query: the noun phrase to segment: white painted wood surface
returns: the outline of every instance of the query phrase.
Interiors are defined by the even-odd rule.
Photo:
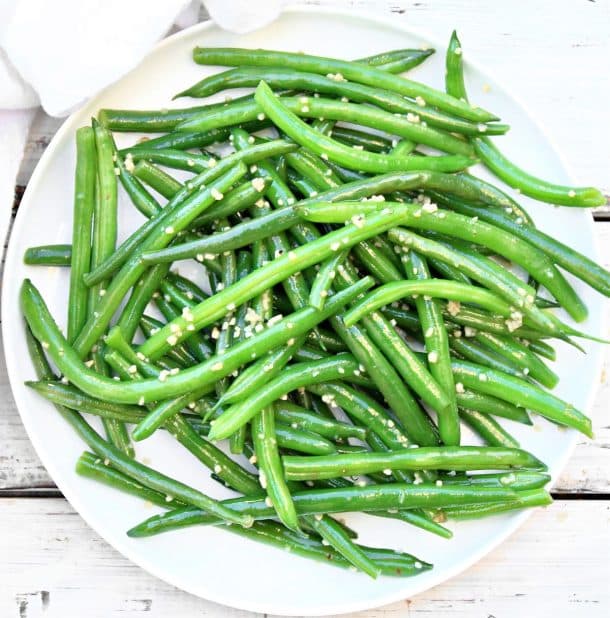
[[[303,4],[346,7],[389,15],[444,41],[456,26],[469,53],[480,60],[527,105],[558,145],[577,181],[597,185],[610,193],[607,106],[610,95],[610,4],[609,0],[558,2],[552,0],[497,2],[482,0],[427,0],[416,2],[397,0],[309,0]],[[227,618],[256,616],[209,603],[168,586],[128,562],[92,532],[63,498],[22,497],[55,490],[53,483],[34,453],[21,424],[12,399],[2,358],[0,369],[0,617],[99,618],[144,615],[178,618],[200,616]],[[593,415],[596,440],[582,440],[554,489],[561,496],[550,508],[536,512],[512,538],[466,573],[412,600],[360,614],[363,618],[388,618],[425,615],[474,617],[524,615],[570,617],[609,615],[610,542],[610,366],[598,391]],[[25,186],[35,165],[61,121],[38,114],[17,183]],[[596,224],[596,233],[606,267],[610,266],[610,222]]]
[[[3,556],[0,566],[0,615],[4,618],[116,618],[132,617],[153,618],[191,618],[195,616],[221,618],[258,618],[263,616],[222,607],[186,594],[160,581],[124,559],[104,541],[95,535],[65,501],[60,499],[6,499],[2,508]],[[558,618],[600,618],[608,616],[610,566],[604,549],[610,544],[609,507],[605,501],[562,501],[537,511],[512,538],[462,575],[409,601],[405,600],[384,608],[362,612],[358,618],[389,618],[430,616],[434,618],[526,616],[536,618],[554,616]]]

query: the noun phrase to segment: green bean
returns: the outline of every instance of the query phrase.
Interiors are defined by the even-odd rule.
[[[540,201],[567,206],[586,207],[600,206],[606,204],[606,198],[599,190],[591,187],[574,188],[555,184],[538,178],[526,172],[510,161],[488,138],[482,136],[472,140],[478,156],[487,168],[505,183],[526,195]],[[467,100],[463,76],[463,56],[461,52],[462,48],[457,35],[454,30],[447,50],[446,59],[446,89],[448,93],[463,100]],[[458,48],[461,53],[455,53]]]
[[[528,375],[545,386],[550,389],[554,388],[557,384],[559,380],[558,376],[551,370],[527,347],[514,339],[505,337],[499,337],[490,333],[481,333],[477,332],[475,337],[479,342],[506,357],[521,369],[524,374]]]
[[[220,253],[225,249],[234,249],[244,246],[263,235],[267,236],[290,228],[299,222],[299,214],[289,205],[268,214],[235,226],[229,232],[217,233],[211,237],[192,243],[187,243],[142,256],[146,262],[173,261],[193,257],[206,252]],[[424,172],[404,172],[387,174],[373,179],[367,178],[332,189],[302,202],[300,206],[306,207],[323,199],[331,201],[342,199],[356,199],[393,191],[398,188],[405,189],[420,187]]]
[[[385,317],[380,312],[374,312],[363,319],[363,324],[369,337],[384,353],[405,382],[425,403],[431,406],[441,415],[446,414],[451,405],[450,397],[407,345]],[[431,425],[426,418],[422,417],[424,426]],[[427,444],[436,443],[436,436],[433,442],[427,442]],[[428,440],[433,439],[430,435]],[[415,424],[412,420],[411,425]]]
[[[296,364],[286,370],[279,376],[271,380],[258,391],[246,399],[226,409],[223,414],[213,421],[209,436],[209,440],[220,440],[228,437],[241,426],[266,406],[272,403],[280,397],[298,388],[327,380],[340,379],[343,375],[348,380],[358,368],[358,364],[351,355],[344,354],[327,359]]]
[[[331,320],[333,327],[365,369],[371,377],[394,413],[410,439],[419,444],[436,444],[438,440],[433,426],[429,419],[421,409],[401,379],[393,365],[388,361],[375,344],[371,340],[358,326],[346,327],[342,320],[334,316]]]
[[[202,186],[207,186],[211,181],[216,181],[224,174],[232,175],[238,168],[236,164],[243,163],[250,164],[268,156],[273,156],[285,151],[294,149],[294,145],[281,140],[274,141],[252,147],[225,157],[214,167],[194,177],[181,188],[164,207],[160,216],[151,219],[132,234],[111,257],[102,264],[93,272],[85,276],[85,281],[88,285],[92,285],[112,274],[122,266],[155,228],[173,227],[166,224],[175,214],[175,209],[190,199],[197,201],[197,190]]]
[[[359,243],[353,250],[356,256],[362,264],[364,269],[381,282],[385,283],[402,279],[401,273],[397,268],[393,260],[388,259],[382,249],[375,245],[379,244],[376,238],[374,241],[367,241]]]
[[[90,269],[91,247],[91,232],[95,200],[96,182],[96,148],[94,131],[89,127],[82,127],[76,131],[76,145],[77,153],[73,218],[72,244],[67,326],[67,338],[71,343],[79,333],[87,319],[89,290],[82,280],[82,275]]]
[[[447,211],[419,208],[412,204],[386,203],[382,207],[389,208],[395,213],[404,212],[403,225],[445,233],[451,236],[486,246],[523,267],[538,281],[546,287],[574,319],[582,321],[587,315],[586,308],[564,277],[545,254],[532,245],[482,221]],[[363,203],[354,203],[342,202],[340,209],[337,204],[327,207],[322,203],[296,207],[298,211],[305,220],[325,220],[329,222],[344,221],[355,215],[378,210],[380,206],[371,202]],[[522,308],[527,304],[530,311],[535,299],[530,302],[524,300]],[[550,317],[546,323],[553,333],[558,329],[549,324]]]
[[[134,287],[130,297],[119,318],[118,323],[122,333],[128,341],[132,340],[144,311],[154,294],[169,271],[169,265],[165,264],[159,264],[152,267],[140,277],[139,281]]]
[[[340,81],[346,80],[392,91],[405,96],[417,99],[417,103],[423,103],[422,107],[429,105],[456,116],[479,122],[494,120],[495,116],[479,108],[475,108],[466,103],[427,86],[371,67],[352,62],[293,53],[261,50],[242,50],[234,48],[194,48],[193,57],[196,63],[229,66],[252,66],[283,67],[288,69],[305,71],[324,75],[333,74],[335,80]]]
[[[515,307],[523,306],[525,312],[524,298],[528,300],[535,297],[535,290],[509,271],[490,259],[472,252],[467,252],[460,247],[452,247],[428,238],[421,237],[404,228],[396,228],[388,233],[389,238],[407,251],[404,258],[408,260],[413,250],[427,257],[431,256],[450,265],[498,295]],[[532,312],[535,320],[538,316],[539,312],[536,307]]]
[[[98,193],[94,208],[93,231],[93,239],[91,249],[91,269],[95,267],[109,256],[115,252],[117,233],[117,178],[114,165],[114,146],[110,134],[101,125],[94,126],[95,142],[97,150]],[[92,308],[98,301],[93,297]],[[98,294],[103,289],[103,285],[97,290]]]
[[[442,171],[458,171],[467,167],[472,163],[471,159],[461,154],[456,154],[434,157],[417,157],[413,156],[395,157],[353,149],[319,133],[304,122],[284,105],[273,93],[265,83],[261,82],[257,88],[255,96],[257,102],[274,123],[278,127],[299,144],[306,147],[317,155],[329,159],[349,168],[375,173],[415,169],[430,169]],[[453,150],[452,146],[448,147]]]
[[[210,296],[205,292],[191,280],[176,273],[171,271],[168,275],[169,280],[186,298],[189,302],[192,301],[196,303],[201,302]],[[173,301],[174,302],[179,305],[179,301],[174,296]]]
[[[508,487],[518,492],[541,488],[548,483],[551,479],[550,475],[537,472],[515,470],[510,472],[496,473],[488,473],[459,476],[456,475],[452,476],[446,475],[442,477],[443,485],[447,485],[451,486],[458,485]]]
[[[25,251],[23,260],[25,264],[30,265],[57,266],[70,266],[72,257],[72,246],[68,244],[57,244],[53,245],[46,245],[30,247]]]
[[[277,421],[294,429],[301,429],[315,433],[332,440],[352,437],[360,439],[364,439],[366,435],[366,430],[360,427],[346,423],[321,417],[298,406],[287,401],[280,400],[274,403],[274,409]]]
[[[164,197],[170,199],[182,188],[182,184],[164,171],[151,163],[146,158],[138,161],[134,168],[134,176],[144,182]]]
[[[437,408],[439,434],[443,443],[449,445],[458,445],[460,441],[460,429],[455,392],[455,388],[451,366],[448,336],[438,300],[432,298],[428,299],[425,295],[415,299],[416,306],[426,349],[430,373],[434,377],[449,399],[449,404],[444,408]],[[408,279],[426,281],[430,279],[430,273],[426,260],[411,250],[406,256],[405,271]]]
[[[398,449],[409,446],[409,441],[405,433],[384,408],[370,396],[343,383],[325,383],[311,385],[307,388],[312,392],[320,396],[326,401],[343,409],[349,417],[355,420],[380,437],[389,449]]]
[[[462,383],[456,383],[456,396],[458,404],[461,408],[465,408],[483,413],[489,415],[505,418],[528,425],[532,425],[532,421],[524,408],[520,407],[498,398],[473,390],[465,390]]]
[[[483,440],[485,444],[492,446],[512,448],[520,448],[519,442],[515,439],[498,423],[491,416],[472,410],[460,408],[459,413],[460,418]]]
[[[416,485],[394,483],[383,485],[370,485],[363,487],[354,486],[328,489],[310,489],[292,493],[298,515],[355,511],[384,511],[395,508],[405,509],[418,508],[444,508],[450,505],[460,506],[483,503],[504,503],[518,500],[518,494],[509,488],[499,487],[438,486],[422,484]],[[126,533],[131,537],[142,537],[177,528],[192,525],[211,525],[220,523],[219,518],[210,515],[202,509],[184,509],[179,515],[165,514],[154,516],[131,529]],[[257,520],[273,517],[275,513],[262,499],[249,497],[226,500],[221,503],[238,513],[247,514]]]
[[[526,172],[510,161],[489,138],[481,137],[473,140],[476,152],[481,161],[499,178],[510,186],[518,190],[525,195],[544,202],[566,206],[590,208],[606,204],[606,198],[599,189],[592,187],[573,187],[555,184],[536,177]]]
[[[533,227],[518,222],[512,219],[499,209],[493,208],[486,208],[475,205],[469,204],[461,200],[452,199],[446,204],[451,208],[467,216],[476,216],[480,219],[496,226],[536,246],[550,257],[555,263],[576,276],[598,291],[606,296],[610,296],[610,273],[594,261],[541,231]]]
[[[420,107],[398,96],[396,98],[397,105],[383,106],[409,114],[404,116],[367,105],[314,97],[301,96],[297,97],[282,97],[281,102],[285,109],[298,116],[308,118],[328,118],[332,120],[338,120],[376,129],[414,141],[449,153],[472,156],[472,146],[442,130],[430,127],[419,122]],[[193,117],[177,126],[175,131],[207,131],[236,124],[245,121],[253,120],[263,112],[261,102],[257,98],[255,103],[250,101],[229,108],[201,114]],[[356,95],[355,100],[378,103],[379,90],[369,89],[364,97]],[[273,75],[270,82],[255,74],[251,79],[245,81],[255,86],[262,81],[272,87],[278,81]],[[475,124],[463,123],[455,123],[461,126],[448,129],[470,132],[477,131]],[[323,77],[319,79],[322,84],[337,84]],[[339,90],[351,91],[351,86],[341,86]],[[237,69],[241,72],[248,69]],[[403,109],[399,109],[401,102]],[[346,134],[353,138],[353,134]]]
[[[309,300],[310,305],[318,309],[322,308],[327,297],[328,293],[336,274],[337,267],[345,261],[348,255],[349,251],[342,251],[331,257],[322,263],[311,288]]]
[[[433,49],[401,49],[381,53],[366,57],[357,59],[353,61],[371,66],[380,68],[383,70],[391,72],[402,72],[414,68],[423,62],[436,51]],[[400,63],[403,63],[400,69],[394,67]]]
[[[206,190],[194,192],[172,209],[167,206],[162,210],[163,214],[151,220],[152,226],[147,236],[142,240],[141,250],[162,248],[168,245],[178,233],[182,231],[206,208],[210,206],[221,193],[228,190],[245,172],[245,166],[241,163],[233,169],[211,183]],[[140,251],[136,250],[113,279],[95,308],[96,315],[91,315],[81,333],[74,343],[75,348],[82,357],[86,354],[108,325],[117,307],[127,292],[148,267],[140,261]],[[139,229],[145,229],[146,224]]]
[[[184,342],[186,348],[193,357],[199,362],[207,360],[213,354],[213,349],[205,338],[201,332],[193,332],[189,338]],[[173,305],[160,295],[154,298],[155,304],[162,314],[167,322],[171,321],[181,315],[189,315],[188,307],[181,312]],[[218,347],[216,352],[218,355]]]
[[[226,306],[235,303],[243,303],[271,286],[284,280],[290,275],[324,260],[340,249],[347,249],[365,239],[376,235],[394,226],[396,222],[393,213],[384,213],[367,219],[367,224],[361,227],[350,225],[325,235],[301,247],[296,248],[283,255],[277,257],[271,262],[234,285],[202,303],[193,309],[193,325],[198,329],[223,316],[227,311]],[[147,341],[140,347],[140,351],[149,357],[163,352],[168,346],[166,339],[172,334],[170,325]],[[187,325],[184,320],[172,321],[174,329],[177,325],[183,334]]]
[[[162,493],[147,487],[136,481],[130,477],[118,471],[103,463],[102,459],[93,454],[88,452],[84,452],[77,461],[75,468],[76,472],[81,476],[103,483],[121,491],[135,496],[144,500],[148,503],[154,504],[166,509],[173,509],[187,506],[174,498],[168,503],[167,496]]]
[[[327,517],[324,523],[320,522],[314,517],[309,519],[313,530],[323,535],[323,540],[331,546],[359,570],[362,571],[374,579],[383,571],[374,559],[373,561],[362,548],[351,541],[342,526],[334,519]]]
[[[527,379],[518,365],[512,362],[504,356],[499,354],[493,350],[474,341],[470,338],[460,337],[450,337],[450,345],[452,350],[456,352],[458,358],[463,358],[469,361],[501,371],[512,376]]]
[[[197,154],[181,150],[166,148],[165,149],[140,147],[129,152],[134,162],[146,161],[175,169],[178,169],[195,173],[200,173],[212,167],[217,163],[214,157],[202,154]]]
[[[172,130],[176,123],[180,122],[192,114],[219,108],[226,104],[222,102],[184,109],[142,110],[102,109],[98,112],[98,119],[101,124],[110,130],[120,132],[166,132]]]
[[[348,327],[352,326],[363,317],[385,305],[409,296],[425,295],[434,298],[447,298],[463,302],[470,302],[475,303],[494,313],[508,317],[513,311],[510,306],[493,294],[484,289],[455,282],[438,279],[429,279],[421,281],[408,281],[394,282],[382,285],[369,293],[346,312],[344,320]]]
[[[199,228],[252,207],[257,200],[268,190],[271,184],[271,178],[266,178],[258,177],[262,184],[257,181],[256,188],[250,180],[237,186],[233,191],[217,204],[207,210],[193,222],[192,226],[193,230]]]
[[[492,369],[484,368],[472,363],[455,359],[451,362],[455,378],[468,387],[513,403],[532,410],[553,421],[576,429],[588,436],[592,437],[591,421],[586,416],[569,404],[538,387],[523,380]]]
[[[179,366],[185,368],[191,365],[196,364],[197,360],[191,356],[184,346],[184,343],[169,350],[164,358],[172,360],[178,363]],[[164,322],[151,317],[151,316],[144,314],[140,320],[139,325],[145,337],[148,337],[164,325]]]
[[[530,341],[524,340],[524,345],[528,345],[527,346],[531,352],[539,356],[541,356],[551,361],[555,361],[557,359],[555,349],[550,345],[543,341],[539,341],[531,340]]]
[[[392,140],[382,136],[339,126],[335,126],[330,134],[334,139],[345,145],[355,148],[361,148],[368,151],[378,153],[387,153],[391,148]],[[392,152],[392,154],[399,155],[404,153]]]
[[[134,205],[145,217],[149,218],[159,213],[162,207],[159,204],[145,188],[138,178],[133,175],[130,170],[135,170],[132,158],[130,154],[126,155],[125,161],[117,154],[115,148],[115,161],[118,172],[118,177],[123,187]]]
[[[544,489],[538,489],[534,490],[524,491],[517,492],[517,499],[513,501],[503,503],[499,502],[494,504],[469,505],[458,507],[448,507],[442,511],[447,518],[456,520],[477,519],[486,516],[503,513],[511,510],[541,506],[546,506],[552,503],[552,498]]]
[[[337,476],[350,476],[386,470],[466,470],[503,469],[519,468],[537,470],[546,470],[546,466],[532,455],[520,449],[501,447],[480,447],[472,446],[446,447],[423,447],[383,453],[342,454],[329,456],[312,456],[306,457],[285,455],[282,459],[284,465],[285,475],[288,480],[311,480],[329,478]]]
[[[330,454],[339,452],[342,447],[338,447],[330,441],[314,432],[302,429],[296,429],[290,426],[279,423],[276,423],[275,430],[278,445],[282,448],[297,452],[315,455]]]
[[[284,479],[281,460],[279,455],[275,433],[274,413],[272,407],[268,406],[252,417],[252,438],[258,465],[260,470],[259,477],[261,485],[265,490],[281,522],[290,529],[299,530],[297,513],[289,490]]]
[[[334,188],[342,184],[340,180],[322,160],[311,153],[304,149],[299,150],[286,155],[287,163],[297,172],[307,180],[311,181],[318,189],[323,191]]]
[[[415,149],[417,144],[412,141],[405,139],[401,139],[396,145],[391,148],[391,154],[396,155],[405,156],[411,154]]]
[[[343,568],[351,567],[351,562],[333,548],[326,545],[310,536],[294,533],[278,524],[270,521],[257,522],[250,528],[226,527],[231,532],[236,533],[247,538],[289,551],[294,554]],[[407,577],[416,575],[431,569],[432,565],[421,561],[408,554],[384,549],[356,546],[380,569],[380,573],[387,576],[400,577]],[[182,516],[182,512],[174,511],[177,515]],[[188,515],[192,512],[184,510],[184,514]],[[187,521],[186,517],[182,518]]]
[[[55,323],[39,293],[29,280],[24,281],[21,292],[21,302],[25,318],[38,339],[48,345],[48,350],[54,362],[69,381],[90,395],[111,401],[126,403],[145,403],[192,391],[195,386],[210,386],[220,377],[230,374],[248,359],[262,355],[270,349],[281,345],[292,337],[308,331],[319,322],[323,321],[371,285],[371,280],[366,278],[350,288],[333,296],[321,312],[309,307],[289,316],[283,321],[232,347],[223,357],[222,367],[218,368],[219,359],[214,357],[203,363],[174,375],[167,376],[164,380],[145,380],[125,384],[100,376],[86,367],[68,344]]]
[[[215,513],[221,520],[244,525],[251,525],[253,519],[249,516],[237,513],[222,504],[208,497],[197,490],[140,463],[125,454],[113,445],[107,442],[76,412],[61,406],[55,406],[61,415],[72,427],[92,451],[106,463],[122,473],[132,478],[148,488],[177,499],[181,502],[195,506],[211,513]],[[49,379],[53,377],[52,373],[42,351],[42,343],[39,347],[31,336],[27,345],[33,353],[34,363],[39,379]]]
[[[65,384],[55,379],[47,379],[25,382],[26,386],[34,390],[46,399],[55,404],[80,412],[123,421],[127,423],[137,423],[145,416],[145,412],[139,406],[113,403],[91,397],[71,385]]]
[[[243,371],[239,375],[219,400],[218,405],[229,403],[235,403],[253,394],[272,379],[279,375],[303,343],[303,335],[302,337],[289,339],[284,347],[274,350],[253,363]]]

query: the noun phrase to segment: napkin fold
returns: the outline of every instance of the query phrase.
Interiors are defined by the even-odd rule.
[[[15,179],[23,153],[30,124],[39,105],[51,116],[66,116],[89,98],[136,66],[151,48],[173,28],[182,29],[200,21],[202,3],[209,15],[220,27],[239,33],[256,29],[270,22],[279,15],[284,0],[0,0],[0,240],[4,240],[9,223]]]

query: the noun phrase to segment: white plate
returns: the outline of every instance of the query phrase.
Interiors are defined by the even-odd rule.
[[[35,377],[27,355],[17,293],[24,276],[33,278],[60,324],[65,323],[68,278],[66,269],[23,266],[22,256],[26,246],[70,242],[75,131],[102,107],[160,108],[169,106],[170,96],[213,70],[193,64],[190,53],[194,45],[260,47],[308,52],[351,59],[388,49],[432,44],[440,51],[412,74],[442,88],[444,46],[405,29],[398,22],[331,11],[301,8],[287,11],[269,27],[248,35],[232,35],[207,22],[165,40],[137,68],[67,120],[43,156],[31,180],[19,210],[7,256],[3,300],[3,331],[10,382],[24,425],[44,465],[72,505],[93,528],[120,552],[158,577],[189,592],[226,605],[254,611],[290,615],[325,615],[366,609],[409,597],[450,578],[481,558],[519,526],[527,517],[526,513],[502,516],[452,526],[456,535],[450,542],[394,521],[358,515],[347,518],[365,544],[401,548],[436,564],[433,570],[413,579],[381,578],[375,582],[362,575],[314,563],[213,528],[192,528],[146,539],[128,539],[125,530],[154,512],[136,499],[77,476],[73,467],[84,446],[52,408],[22,383]],[[467,65],[467,81],[472,100],[497,113],[514,128],[501,140],[508,155],[514,154],[526,168],[559,181],[570,181],[559,157],[541,131],[521,107],[485,73],[471,64]],[[207,476],[198,462],[160,431],[154,437],[137,446],[138,458],[219,498],[229,494]],[[589,411],[601,363],[600,348],[590,347],[586,356],[561,346],[555,368],[562,379],[556,393]],[[595,258],[591,216],[586,212],[535,204],[521,199],[543,229]],[[534,430],[507,422],[526,447],[547,463],[555,479],[572,451],[576,435],[537,418]],[[593,333],[602,333],[602,297],[577,282],[577,288],[590,308],[590,317],[584,328]],[[131,206],[121,203],[122,236],[140,220]],[[121,144],[133,142],[134,136],[121,136]],[[491,92],[484,94],[483,84],[491,84]]]

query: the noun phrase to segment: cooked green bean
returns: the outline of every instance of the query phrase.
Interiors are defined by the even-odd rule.
[[[327,206],[322,202],[314,204],[297,206],[297,210],[305,220],[332,222],[342,222],[355,216],[390,208],[395,215],[399,212],[405,213],[402,224],[409,227],[436,231],[485,246],[522,266],[538,281],[546,287],[576,321],[581,321],[586,318],[587,310],[568,282],[547,256],[533,245],[511,235],[496,227],[479,220],[448,211],[418,207],[414,204],[386,203],[381,205],[368,202],[332,204]],[[549,323],[551,318],[544,320],[535,307],[538,321],[542,320],[553,332],[557,332],[557,328]],[[524,300],[521,309],[531,311],[536,299]]]
[[[442,130],[427,126],[428,117],[423,125],[419,118],[420,107],[398,96],[394,105],[381,105],[392,110],[386,111],[367,105],[314,97],[300,96],[298,97],[281,97],[281,103],[284,108],[299,117],[312,118],[324,117],[333,120],[342,121],[376,129],[438,149],[448,153],[472,156],[472,146]],[[255,102],[248,101],[230,108],[209,112],[190,118],[176,127],[176,131],[194,132],[199,131],[208,131],[234,125],[240,122],[253,120],[264,111],[261,103],[257,98]],[[358,101],[379,103],[379,90],[367,89],[367,95],[353,97]],[[458,122],[448,130],[472,133],[478,131],[475,124]],[[262,81],[270,86],[279,81],[272,76],[271,82],[255,74],[250,80],[243,80],[255,86]],[[321,77],[322,84],[336,84],[336,83]],[[350,91],[352,87],[342,87],[338,90]],[[392,112],[405,112],[406,116]]]
[[[458,445],[460,441],[460,429],[454,383],[450,360],[449,341],[439,302],[433,298],[428,299],[425,295],[415,299],[416,306],[426,349],[430,372],[448,397],[449,404],[444,408],[437,408],[439,435],[443,443],[449,445]],[[430,279],[430,273],[426,260],[413,250],[406,254],[405,271],[408,279],[425,281]]]
[[[494,446],[512,448],[520,448],[519,442],[515,439],[496,421],[490,416],[477,411],[460,408],[459,413],[460,418],[489,446]]]
[[[455,379],[465,386],[516,404],[532,410],[553,421],[576,429],[588,436],[592,437],[591,421],[586,416],[569,404],[529,382],[492,369],[485,368],[469,362],[454,359],[452,363]]]
[[[227,305],[245,302],[271,286],[284,280],[293,273],[299,272],[308,267],[325,260],[340,249],[347,249],[361,241],[383,232],[395,225],[398,218],[392,213],[383,213],[368,218],[365,226],[350,225],[325,235],[305,245],[280,256],[242,280],[193,308],[193,325],[198,329],[225,315]],[[176,327],[184,334],[176,339],[180,341],[184,336],[187,324],[184,319],[174,321],[142,345],[139,351],[152,358],[170,347],[166,341]]]
[[[281,67],[326,75],[328,79],[339,81],[346,80],[392,91],[411,98],[416,98],[421,107],[429,105],[456,116],[479,122],[484,122],[497,119],[494,115],[427,86],[371,67],[346,61],[293,53],[262,50],[244,50],[233,48],[194,48],[193,57],[196,63],[229,66],[262,66]]]
[[[171,199],[182,187],[182,183],[176,180],[170,175],[160,168],[154,165],[146,159],[143,159],[138,161],[133,170],[134,176],[148,185],[164,197]]]
[[[347,423],[325,418],[287,401],[280,400],[274,403],[274,409],[277,421],[281,423],[289,426],[294,429],[303,429],[315,433],[332,440],[352,437],[360,439],[364,439],[366,435],[366,430],[361,427]]]
[[[532,422],[526,410],[513,404],[498,398],[473,390],[464,390],[464,386],[461,382],[456,384],[456,396],[458,404],[460,407],[484,413],[485,414],[505,418],[528,425],[532,425]]]
[[[258,465],[260,469],[259,478],[261,485],[266,491],[279,518],[286,527],[293,530],[299,530],[298,520],[296,510],[282,471],[282,466],[275,436],[275,426],[273,408],[268,406],[252,417],[252,438]]]
[[[520,367],[525,375],[528,375],[548,388],[553,389],[557,384],[559,380],[558,376],[527,347],[512,338],[504,337],[500,337],[491,333],[477,332],[475,338],[484,345],[489,347],[499,354],[503,355],[515,364]]]
[[[428,279],[420,281],[403,281],[388,283],[381,286],[369,293],[346,312],[344,320],[348,327],[354,325],[364,316],[384,306],[404,298],[424,295],[433,298],[446,298],[458,301],[475,303],[492,312],[507,317],[511,316],[514,311],[506,302],[484,289],[459,283],[438,279]]]
[[[94,131],[89,127],[82,127],[76,131],[76,143],[77,153],[73,218],[71,263],[67,325],[67,339],[72,343],[87,320],[89,291],[82,279],[83,274],[90,270],[91,248],[91,234],[94,209],[96,186],[96,148]]]
[[[310,489],[293,493],[293,499],[299,516],[305,515],[354,511],[385,511],[389,509],[438,508],[484,503],[494,504],[518,501],[518,493],[507,487],[486,487],[415,485],[394,483],[382,485],[355,486],[327,489]],[[129,537],[142,537],[181,527],[192,525],[214,525],[220,523],[219,517],[208,514],[202,509],[185,509],[178,517],[170,514],[155,515],[128,531]],[[275,515],[274,509],[268,506],[263,499],[247,497],[225,500],[221,504],[232,509],[235,513],[246,514],[257,520],[267,519]]]
[[[30,247],[25,251],[23,260],[25,264],[30,265],[55,266],[70,266],[72,258],[72,246],[69,244],[57,244],[53,245],[46,245]]]
[[[517,499],[509,502],[499,502],[494,504],[468,505],[457,507],[446,507],[443,511],[444,516],[450,519],[461,520],[480,518],[486,516],[503,513],[511,510],[541,506],[546,506],[552,503],[552,499],[548,492],[543,489],[536,489],[517,492]]]
[[[342,251],[331,257],[321,264],[320,268],[312,285],[309,300],[310,305],[318,309],[322,308],[327,297],[330,288],[336,275],[336,268],[345,261],[349,253],[348,251]]]
[[[499,178],[509,185],[524,194],[540,201],[567,206],[586,207],[600,206],[606,204],[606,199],[600,190],[591,187],[575,188],[555,184],[538,178],[526,172],[513,163],[484,135],[472,140],[478,156],[485,165]],[[454,30],[447,50],[446,59],[446,89],[448,93],[466,102],[467,96],[463,76],[463,60],[462,47]]]
[[[265,83],[261,82],[254,93],[256,101],[277,126],[292,139],[323,158],[327,158],[348,168],[375,173],[421,169],[427,169],[450,172],[463,170],[474,162],[469,157],[462,154],[454,154],[433,157],[405,156],[390,156],[362,151],[346,146],[324,135],[313,129],[287,108]]]
[[[358,369],[358,363],[351,355],[343,354],[330,358],[324,358],[320,360],[296,364],[287,369],[283,373],[267,383],[259,390],[246,399],[228,408],[216,419],[212,423],[209,440],[217,440],[227,438],[266,406],[271,404],[277,399],[293,390],[315,383],[344,378],[349,380]]]
[[[465,470],[505,469],[518,468],[536,470],[546,470],[546,466],[531,454],[517,448],[464,446],[456,447],[446,447],[425,447],[380,453],[344,454],[328,456],[313,456],[307,457],[286,455],[282,458],[286,478],[290,480],[311,480],[329,478],[337,476],[350,476],[388,470]]]

